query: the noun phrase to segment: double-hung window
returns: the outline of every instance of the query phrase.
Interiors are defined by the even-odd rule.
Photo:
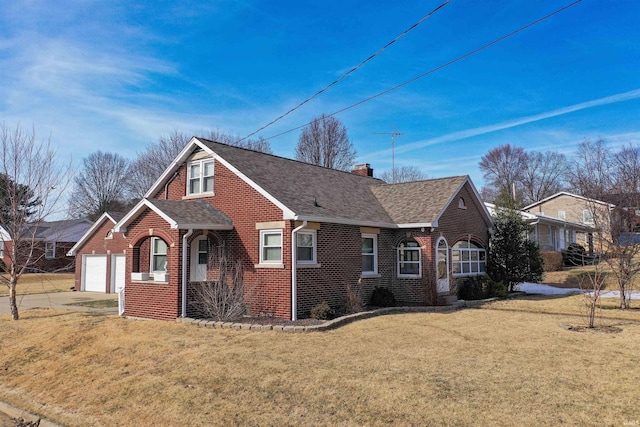
[[[584,209],[583,212],[583,223],[593,225],[594,223],[593,212],[589,209]]]
[[[413,240],[405,240],[398,245],[397,252],[397,273],[398,277],[415,278],[421,277],[421,251],[418,243]]]
[[[377,274],[378,270],[377,238],[377,234],[362,234],[362,275],[372,275]]]
[[[167,245],[165,241],[157,237],[153,237],[151,240],[151,271],[155,273],[165,273],[167,264]]]
[[[214,183],[214,161],[210,159],[206,159],[204,160],[195,161],[188,164],[187,189],[187,195],[212,194],[214,189],[213,185]]]
[[[304,231],[298,231],[296,236],[297,248],[296,259],[298,264],[317,264],[317,238],[316,231]]]
[[[50,259],[55,258],[56,247],[55,242],[45,242],[45,258]]]
[[[486,270],[486,250],[471,240],[458,241],[452,248],[452,263],[454,276],[461,276],[482,275]]]
[[[282,230],[260,230],[260,264],[282,264]]]

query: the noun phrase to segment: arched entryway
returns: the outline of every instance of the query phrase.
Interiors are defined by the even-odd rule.
[[[436,267],[437,289],[437,294],[448,294],[450,291],[449,264],[449,250],[447,242],[444,237],[440,237],[437,242],[436,247]]]

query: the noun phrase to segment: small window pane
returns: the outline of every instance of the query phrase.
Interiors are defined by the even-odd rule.
[[[191,194],[195,194],[200,193],[200,180],[199,178],[197,179],[191,179],[189,185],[189,193]]]
[[[462,251],[462,260],[465,261],[469,261],[470,255],[469,251]]]
[[[366,272],[370,272],[374,271],[374,257],[371,255],[362,255],[362,271]]]
[[[300,261],[313,261],[313,248],[309,247],[298,247],[297,250],[297,260]]]
[[[200,164],[192,164],[190,167],[190,174],[191,178],[198,178],[200,175]]]
[[[265,247],[264,250],[264,260],[269,261],[280,261],[281,259],[281,248],[279,247]]]
[[[400,266],[400,274],[415,275],[419,275],[419,264],[417,263],[401,263]]]
[[[373,254],[374,243],[373,242],[373,238],[362,238],[362,253],[365,254]]]
[[[468,273],[470,272],[470,268],[469,263],[463,263],[462,266],[462,272],[464,273]]]
[[[213,166],[214,166],[213,162],[206,162],[208,163],[204,163],[204,176],[212,176],[213,174]]]
[[[267,246],[280,246],[281,244],[281,235],[279,234],[264,234],[264,245]]]
[[[454,262],[453,265],[453,273],[460,273],[461,271],[461,266],[459,262]]]
[[[313,245],[313,235],[311,234],[303,233],[299,233],[297,236],[297,245],[300,247],[312,247]]]
[[[207,264],[208,253],[202,253],[202,252],[198,254],[198,264],[203,265]]]
[[[479,271],[481,272],[485,272],[486,270],[486,266],[485,262],[480,262],[479,265]]]
[[[471,264],[471,272],[477,273],[478,271],[478,264],[474,262],[472,263]]]
[[[478,259],[479,253],[477,251],[473,251],[469,254],[471,255],[471,260],[474,261],[478,261]]]
[[[166,255],[155,255],[153,261],[153,270],[156,271],[166,271]]]
[[[154,239],[154,253],[157,254],[166,254],[167,246],[165,242],[161,239],[157,238],[158,239]]]
[[[213,187],[214,181],[213,177],[208,177],[204,178],[204,185],[203,192],[213,192]]]
[[[198,251],[201,252],[206,252],[208,249],[208,244],[207,240],[199,240],[198,243]]]

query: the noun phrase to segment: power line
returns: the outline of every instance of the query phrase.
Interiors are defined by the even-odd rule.
[[[274,124],[291,113],[298,109],[335,85],[360,68],[365,64],[377,56],[389,47],[398,41],[433,15],[452,0],[446,0],[430,12],[391,41],[389,42],[373,54],[355,66],[338,78],[311,96],[275,119],[236,142],[239,142],[249,138],[259,132]]]
[[[473,55],[505,40],[562,12],[574,6],[583,0],[577,0],[571,3],[521,27],[482,46],[466,53],[458,57],[391,88],[383,91],[329,114],[325,114],[325,117],[331,117],[356,107],[381,96],[387,94],[427,76]],[[312,121],[280,133],[264,138],[267,140],[273,139],[302,128],[318,120],[312,120]]]

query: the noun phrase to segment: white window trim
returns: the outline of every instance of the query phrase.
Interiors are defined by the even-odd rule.
[[[461,242],[468,242],[469,244],[473,244],[477,246],[481,245],[470,239],[465,240],[461,240],[455,243],[451,248],[452,267],[455,264],[459,264],[462,271],[462,265],[466,263],[470,266],[471,271],[471,263],[476,263],[478,267],[478,272],[471,272],[466,273],[462,272],[457,273],[453,272],[453,277],[459,277],[476,276],[486,274],[487,262],[487,252],[486,248],[481,247],[477,248],[455,248],[455,245]],[[480,271],[480,252],[484,252],[485,255],[484,260],[485,271]],[[462,252],[465,251],[469,252],[469,261],[462,261]],[[478,260],[476,261],[471,260],[471,252],[478,252]],[[460,252],[459,257],[459,261],[453,260],[453,252]]]
[[[260,241],[259,245],[260,257],[260,265],[267,265],[271,264],[278,265],[283,265],[283,231],[280,229],[268,229],[266,230],[260,230]],[[270,247],[280,247],[280,260],[264,260],[264,251],[265,247],[264,242],[264,236],[269,234],[279,234],[281,242],[279,246],[267,246]]]
[[[594,218],[593,212],[589,209],[584,209],[582,212],[582,222],[585,224],[593,225],[594,223]],[[591,219],[590,221],[587,220],[585,214],[588,212]]]
[[[373,259],[374,269],[373,271],[361,271],[361,276],[374,276],[378,275],[378,247],[377,242],[378,234],[373,234],[364,233],[361,235],[361,239],[368,238],[373,238],[373,254],[365,254],[361,252],[361,256],[368,255],[368,256],[373,255]]]
[[[316,230],[302,230],[297,232],[298,235],[307,234],[312,236],[312,260],[299,260],[296,252],[296,264],[301,265],[317,264],[317,234]],[[296,251],[298,248],[297,235],[296,237]]]
[[[153,274],[163,274],[167,273],[168,255],[166,251],[164,255],[165,257],[165,270],[154,270],[154,257],[157,255],[163,255],[161,254],[156,254],[154,251],[155,244],[153,243],[157,240],[161,240],[164,241],[164,240],[158,237],[151,237],[150,254],[150,264],[149,271]],[[168,246],[165,241],[166,247],[168,251]]]
[[[53,242],[45,242],[45,258],[48,259],[54,259],[56,256],[56,243],[55,241]],[[52,245],[52,250],[50,255],[49,253],[49,249],[47,248],[51,245]]]
[[[559,219],[566,220],[566,211],[562,210],[559,210],[557,215]]]
[[[397,247],[397,263],[396,261],[397,269],[397,278],[422,278],[422,264],[421,255],[422,251],[420,246],[416,247]],[[400,255],[400,251],[418,251],[418,260],[417,262],[419,267],[418,274],[402,274],[400,268],[401,264]],[[404,261],[401,263],[410,264],[415,264],[415,261]]]
[[[189,162],[187,165],[186,195],[189,196],[210,195],[214,193],[214,190],[208,191],[204,192],[204,179],[210,177],[215,177],[215,168],[214,160],[210,158],[204,159]],[[199,164],[200,168],[200,172],[197,178],[199,180],[200,184],[199,186],[200,190],[199,192],[190,192],[190,184],[191,180],[196,178],[191,176],[191,166]],[[211,163],[213,167],[212,175],[205,175],[205,164]],[[215,178],[214,179],[214,186],[215,184]]]

